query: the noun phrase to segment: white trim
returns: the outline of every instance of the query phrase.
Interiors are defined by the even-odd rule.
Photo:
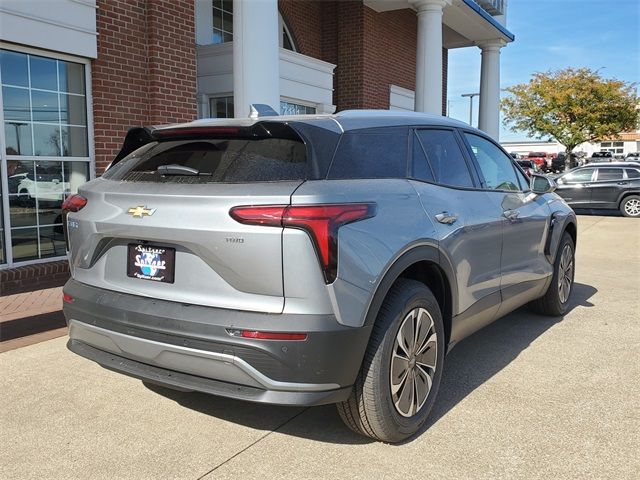
[[[25,155],[7,155],[4,147],[6,143],[4,131],[4,110],[0,108],[0,145],[4,146],[0,149],[0,179],[2,183],[2,195],[0,199],[3,205],[3,219],[5,256],[6,264],[0,264],[0,269],[5,269],[40,263],[45,263],[65,259],[65,256],[52,257],[14,262],[11,241],[11,232],[7,160],[30,161],[84,162],[89,164],[88,173],[90,181],[95,177],[95,153],[93,116],[92,81],[91,60],[81,57],[29,47],[14,44],[0,41],[0,49],[58,60],[81,64],[84,66],[85,94],[75,94],[85,97],[86,115],[87,124],[76,126],[86,128],[87,138],[87,157],[79,157],[45,156]],[[39,219],[36,215],[36,225],[23,228],[36,228],[38,233],[38,255],[40,255]],[[3,105],[2,92],[0,88],[0,107]],[[61,126],[60,117],[58,123],[49,123],[49,124]],[[47,122],[36,122],[30,121],[29,124],[38,124]],[[39,91],[42,89],[31,89],[27,87],[21,87],[26,89]],[[28,62],[29,75],[30,77],[30,62]],[[33,127],[31,130],[33,138]],[[51,91],[51,93],[61,93]]]
[[[0,7],[0,14],[2,13],[19,17],[55,26],[95,36],[99,35],[96,30],[90,29],[85,28],[61,22],[56,21],[42,17],[14,10],[4,7]],[[85,4],[82,2],[76,2],[78,3]]]
[[[285,60],[326,74],[333,74],[336,65],[296,52],[282,48],[280,50],[280,60]]]
[[[86,6],[97,10],[98,8],[95,0],[69,0],[69,1]]]

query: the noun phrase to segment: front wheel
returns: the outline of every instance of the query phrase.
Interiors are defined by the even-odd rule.
[[[399,442],[411,436],[423,426],[434,403],[440,382],[444,359],[445,342],[442,315],[438,304],[430,289],[418,281],[400,279],[392,287],[378,314],[361,369],[349,399],[337,405],[341,418],[355,432],[385,442]]]
[[[570,296],[573,290],[573,286],[575,271],[575,247],[572,237],[564,231],[556,256],[551,284],[544,296],[530,303],[531,309],[535,312],[543,315],[556,316],[560,316],[566,313]]]
[[[640,217],[640,196],[632,195],[624,198],[620,205],[620,210],[622,214],[627,217]]]

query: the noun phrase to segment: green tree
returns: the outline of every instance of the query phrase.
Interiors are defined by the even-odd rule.
[[[507,88],[508,96],[502,100],[502,108],[504,115],[503,123],[514,131],[524,131],[535,138],[552,137],[565,147],[570,167],[575,166],[572,153],[575,147],[585,142],[592,142],[612,137],[622,132],[635,129],[639,123],[638,107],[639,101],[635,83],[626,83],[620,80],[603,78],[598,71],[594,71],[587,68],[567,68],[556,72],[535,73],[528,83],[520,84]]]

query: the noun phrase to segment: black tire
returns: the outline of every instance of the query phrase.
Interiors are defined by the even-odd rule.
[[[423,426],[434,403],[440,382],[444,360],[445,341],[442,317],[439,306],[433,294],[424,284],[413,280],[399,279],[390,290],[378,314],[365,355],[362,366],[349,399],[337,405],[338,412],[347,426],[357,433],[382,441],[392,443],[402,441],[415,433]],[[429,353],[430,358],[429,362],[435,365],[430,389],[423,387],[427,384],[419,380],[424,377],[425,368],[417,366],[414,354],[413,365],[408,368],[404,383],[400,381],[399,385],[408,384],[410,378],[417,378],[416,382],[427,392],[426,399],[423,394],[415,396],[425,399],[420,406],[415,405],[415,413],[404,417],[394,403],[391,387],[391,361],[400,327],[406,325],[405,320],[411,323],[415,332],[415,325],[420,325],[422,321],[430,319],[429,327],[420,345],[431,344],[420,358],[422,360]],[[409,314],[417,312],[422,320],[409,319]],[[433,341],[427,342],[427,338],[433,339],[434,333],[436,338],[434,354],[433,349]],[[416,392],[419,387],[411,387],[410,391]],[[422,368],[420,374],[412,373]]]
[[[640,196],[635,195],[631,195],[624,198],[621,203],[619,208],[623,216],[627,217],[636,218],[640,218]]]
[[[564,232],[559,245],[556,255],[552,279],[547,291],[543,297],[533,301],[529,305],[531,310],[542,315],[553,316],[561,316],[565,314],[567,310],[571,294],[573,290],[575,273],[575,246],[572,237],[566,232]],[[566,247],[570,249],[571,271],[565,274],[563,278],[567,278],[570,280],[568,292],[563,296],[559,283],[562,274],[561,269],[562,257]],[[565,293],[566,291],[566,282],[565,284]]]

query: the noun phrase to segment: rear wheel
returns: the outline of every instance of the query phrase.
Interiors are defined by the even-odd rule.
[[[624,198],[620,205],[620,210],[622,214],[627,217],[640,217],[640,196],[632,195]]]
[[[551,283],[547,291],[544,296],[530,303],[531,309],[537,313],[544,315],[557,316],[563,315],[566,311],[573,288],[573,284],[575,272],[575,246],[573,240],[566,231],[562,236],[554,264],[554,271]]]
[[[431,291],[422,283],[412,280],[399,279],[392,287],[379,312],[361,369],[349,399],[337,405],[339,413],[345,423],[357,433],[387,442],[397,442],[405,439],[417,432],[426,420],[435,400],[440,382],[444,358],[444,330],[440,308]]]

